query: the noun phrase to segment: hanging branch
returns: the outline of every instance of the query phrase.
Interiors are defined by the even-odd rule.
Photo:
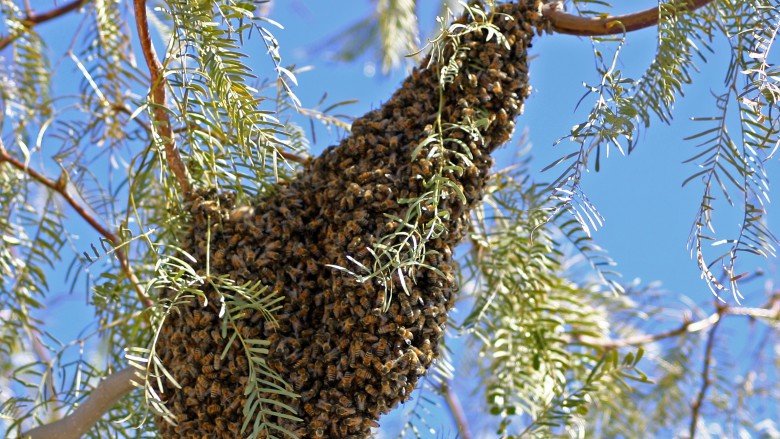
[[[85,401],[78,406],[72,413],[55,422],[37,427],[19,436],[28,439],[44,439],[49,438],[70,439],[78,439],[88,432],[101,417],[122,397],[135,388],[134,381],[138,383],[142,379],[136,375],[137,369],[128,367],[109,376],[96,387]]]
[[[90,0],[75,0],[61,6],[46,12],[37,14],[27,11],[27,16],[21,21],[28,29],[34,26],[59,17],[77,9],[87,3]],[[0,38],[0,52],[18,38],[22,34],[18,33],[16,34],[11,34]]]
[[[25,173],[39,183],[56,192],[94,229],[101,235],[111,242],[115,249],[115,253],[120,263],[121,267],[133,286],[139,299],[145,307],[151,307],[153,303],[140,286],[140,282],[134,273],[130,265],[125,251],[118,247],[123,243],[119,237],[97,221],[67,190],[67,179],[64,173],[62,177],[55,181],[30,168],[26,165],[8,154],[6,150],[0,146],[0,163],[6,162],[13,167]]]
[[[165,107],[166,97],[165,89],[166,81],[162,74],[163,68],[157,56],[151,41],[148,25],[145,0],[134,0],[134,9],[138,33],[143,54],[150,73],[150,97],[152,108],[153,124],[163,144],[168,165],[179,185],[185,198],[189,197],[191,191],[188,174],[175,143],[170,117]]]
[[[600,36],[626,33],[657,25],[659,19],[659,8],[655,7],[642,11],[624,15],[592,18],[569,14],[561,9],[561,3],[555,2],[545,4],[542,8],[542,15],[550,21],[553,30],[558,33],[582,36]],[[689,0],[689,9],[695,10],[711,2],[713,0]]]

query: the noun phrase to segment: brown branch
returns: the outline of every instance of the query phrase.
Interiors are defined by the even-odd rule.
[[[702,384],[695,401],[692,404],[691,408],[692,412],[691,421],[689,428],[689,438],[694,439],[698,420],[701,408],[708,389],[712,382],[710,375],[710,370],[712,361],[715,335],[719,322],[716,322],[708,335],[702,372]]]
[[[444,397],[450,412],[457,426],[459,433],[459,437],[462,439],[470,439],[472,438],[466,417],[459,399],[453,390],[449,382],[444,382],[441,386],[441,391]]]
[[[607,16],[594,18],[584,17],[567,13],[561,9],[561,3],[546,3],[542,8],[542,15],[548,19],[554,31],[558,33],[582,36],[598,36],[620,34],[655,26],[659,20],[659,9],[656,7],[634,13],[617,16]],[[695,10],[709,3],[714,0],[689,0],[689,10]]]
[[[176,147],[170,118],[165,107],[166,97],[165,87],[167,82],[162,74],[163,68],[157,56],[151,41],[148,25],[145,0],[134,0],[134,9],[137,29],[142,50],[148,68],[150,72],[150,99],[152,107],[153,124],[163,144],[168,165],[186,198],[190,196],[191,190],[187,170]]]
[[[722,317],[729,315],[745,316],[753,318],[780,319],[780,293],[771,298],[767,304],[760,308],[719,306],[714,313],[703,319],[696,321],[686,321],[677,327],[661,333],[642,335],[620,339],[610,339],[593,337],[584,335],[575,336],[569,341],[607,349],[617,349],[632,346],[639,346],[688,333],[692,333],[706,330],[718,324]]]
[[[90,0],[75,0],[61,6],[40,14],[36,14],[26,10],[27,15],[21,21],[24,26],[28,29],[34,26],[59,17],[77,9],[87,3]],[[21,33],[15,33],[0,38],[0,51],[4,49],[19,37]]]
[[[139,279],[137,278],[129,264],[127,256],[123,249],[119,248],[122,242],[120,238],[97,221],[67,190],[67,180],[64,176],[56,181],[46,177],[10,155],[4,148],[0,147],[0,163],[6,162],[13,167],[25,173],[39,183],[56,192],[94,229],[101,235],[107,239],[114,245],[116,254],[122,269],[130,281],[134,288],[138,297],[145,307],[150,307],[154,304],[141,287]]]
[[[140,378],[136,374],[136,369],[129,367],[106,377],[92,392],[89,397],[70,414],[55,422],[37,427],[22,434],[21,438],[32,439],[45,439],[49,438],[68,439],[77,439],[89,431],[100,418],[122,397],[134,389],[133,381],[139,382]]]

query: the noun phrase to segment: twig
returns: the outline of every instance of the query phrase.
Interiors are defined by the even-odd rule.
[[[27,16],[22,19],[22,22],[28,30],[34,26],[59,17],[77,9],[87,3],[90,0],[75,0],[61,6],[40,14],[35,14],[28,10],[26,12]],[[21,33],[17,33],[15,34],[10,34],[0,38],[0,50],[3,50],[21,35]]]
[[[708,335],[705,351],[705,356],[701,375],[702,377],[702,384],[697,395],[696,400],[692,403],[691,408],[692,412],[691,421],[689,428],[689,438],[694,439],[701,408],[708,389],[712,381],[710,377],[710,371],[712,360],[712,355],[715,342],[715,335],[719,322],[716,321]]]
[[[598,36],[620,34],[642,29],[656,25],[659,20],[659,8],[655,7],[642,11],[625,15],[590,18],[566,13],[561,8],[561,3],[554,2],[545,4],[542,8],[542,15],[549,20],[555,32],[565,34],[583,36]],[[689,10],[695,10],[709,3],[714,0],[689,0]]]
[[[157,56],[151,41],[148,25],[145,0],[134,0],[134,9],[137,29],[143,54],[150,73],[150,98],[152,107],[153,123],[155,131],[159,130],[159,135],[163,144],[168,165],[179,185],[185,198],[190,197],[191,191],[187,170],[176,147],[170,118],[165,108],[166,96],[165,89],[166,81],[162,73],[163,68]]]
[[[135,275],[129,264],[127,256],[123,249],[117,247],[123,242],[118,236],[99,223],[67,190],[67,180],[64,176],[56,181],[50,179],[24,164],[10,155],[4,148],[0,147],[0,163],[5,162],[17,169],[25,173],[34,180],[56,192],[94,229],[101,235],[110,241],[116,248],[115,252],[122,268],[135,290],[138,297],[146,308],[153,306],[153,302],[146,294],[140,285],[140,281]]]
[[[457,426],[461,439],[470,439],[472,438],[466,417],[459,399],[453,390],[449,382],[444,382],[441,386],[441,391],[444,397],[450,412]]]
[[[37,427],[22,434],[21,438],[32,439],[45,439],[49,438],[68,439],[77,439],[89,431],[100,418],[122,397],[134,389],[133,381],[137,382],[142,379],[136,375],[137,369],[129,367],[106,377],[92,392],[89,397],[70,414],[55,422]]]
[[[599,338],[582,335],[572,337],[571,341],[607,349],[612,349],[643,345],[664,339],[705,330],[717,324],[725,315],[746,316],[753,318],[780,319],[780,295],[775,295],[761,308],[720,306],[714,313],[703,319],[696,321],[686,321],[678,327],[661,333],[636,336],[622,339],[611,339]]]

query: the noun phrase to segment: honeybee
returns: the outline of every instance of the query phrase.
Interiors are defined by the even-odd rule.
[[[350,372],[346,372],[342,378],[339,383],[339,387],[343,389],[347,389],[351,387],[354,377],[354,373]]]
[[[380,322],[380,318],[378,316],[369,313],[364,316],[361,320],[362,323],[367,326],[372,326],[377,324]]]
[[[336,413],[340,417],[345,417],[354,415],[357,411],[355,409],[351,407],[339,406]]]
[[[317,408],[323,412],[329,413],[332,409],[332,404],[323,399],[320,399],[317,403]]]
[[[364,381],[370,379],[372,375],[368,370],[368,369],[362,367],[358,367],[355,374],[359,380]]]
[[[345,419],[345,424],[348,428],[352,429],[357,427],[361,425],[363,420],[359,417],[355,416],[356,417],[350,417]]]
[[[393,389],[391,388],[390,381],[385,379],[386,380],[382,380],[381,387],[381,393],[386,396],[392,396],[393,392]]]
[[[337,369],[335,365],[331,364],[327,366],[327,374],[326,376],[328,381],[335,381],[337,378]]]
[[[377,332],[380,334],[386,334],[392,332],[396,330],[396,324],[392,322],[390,322],[383,325],[379,328]]]
[[[217,381],[213,381],[210,387],[210,391],[209,392],[211,397],[215,399],[221,396],[221,390],[219,385]]]

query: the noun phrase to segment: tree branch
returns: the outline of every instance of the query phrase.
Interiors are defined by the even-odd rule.
[[[703,319],[696,321],[686,321],[676,328],[661,333],[642,335],[620,339],[604,339],[582,335],[572,337],[571,341],[607,349],[617,349],[632,346],[638,346],[686,334],[705,330],[718,324],[722,317],[729,315],[747,316],[753,318],[780,319],[780,294],[776,294],[764,306],[759,308],[719,306],[715,312]]]
[[[453,390],[449,382],[444,382],[441,386],[441,391],[444,397],[450,412],[457,426],[459,433],[459,437],[462,439],[470,439],[472,438],[466,417],[459,399]]]
[[[689,438],[694,439],[698,420],[701,408],[708,389],[712,381],[710,377],[710,367],[711,367],[715,337],[715,333],[719,322],[716,322],[708,335],[705,351],[705,356],[701,375],[702,377],[702,384],[695,401],[691,405],[692,413],[689,429]]]
[[[136,369],[129,367],[107,377],[93,390],[87,399],[70,414],[55,422],[37,427],[20,435],[26,439],[45,439],[49,438],[68,439],[78,439],[88,432],[101,417],[122,397],[134,389],[133,381],[139,382],[140,378],[136,373]]]
[[[165,89],[166,81],[162,73],[163,68],[153,47],[149,31],[146,10],[146,0],[134,0],[134,10],[138,34],[144,57],[150,73],[150,99],[152,107],[153,125],[163,144],[168,165],[186,198],[190,196],[191,190],[187,170],[183,163],[175,144],[174,136],[170,119],[165,107],[166,97]]]
[[[90,0],[75,0],[46,12],[38,14],[32,13],[30,10],[26,11],[27,15],[22,21],[26,28],[31,28],[36,25],[59,17],[77,9],[87,3]],[[0,38],[0,51],[7,47],[9,45],[21,35],[21,33],[11,34]]]
[[[0,163],[6,162],[13,167],[23,172],[39,183],[56,192],[94,229],[101,235],[107,239],[114,245],[116,254],[122,269],[130,281],[134,288],[138,297],[145,307],[150,307],[154,304],[141,287],[139,279],[136,277],[130,265],[126,254],[123,249],[119,248],[122,241],[118,236],[99,223],[67,190],[67,180],[64,175],[56,181],[50,179],[31,168],[10,155],[5,149],[0,146]]]
[[[624,15],[593,18],[584,17],[567,13],[561,9],[561,3],[545,3],[542,8],[542,15],[548,19],[552,25],[553,30],[558,33],[582,36],[600,36],[626,33],[657,25],[659,19],[659,10],[657,6],[643,11]],[[689,0],[689,6],[692,11],[709,3],[714,0]]]

